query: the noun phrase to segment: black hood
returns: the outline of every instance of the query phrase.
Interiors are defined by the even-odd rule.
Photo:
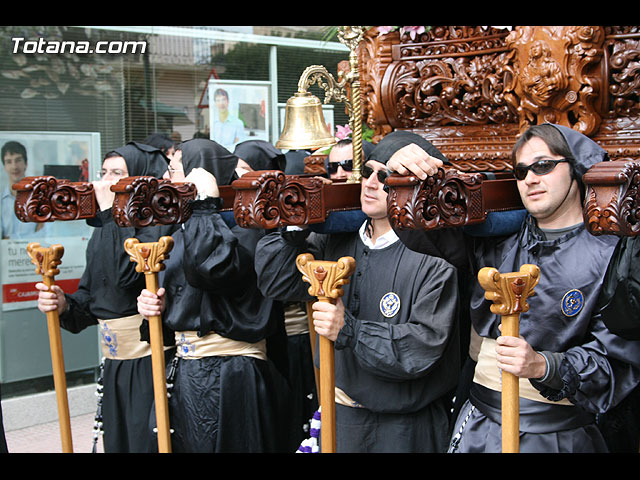
[[[374,160],[386,164],[394,153],[403,147],[413,143],[419,146],[430,155],[441,160],[446,164],[450,163],[446,157],[434,146],[428,141],[421,136],[412,132],[406,131],[394,131],[385,136],[374,148],[365,160]]]
[[[131,142],[123,146],[112,150],[124,158],[127,168],[129,176],[152,176],[160,179],[166,171],[168,166],[169,160],[158,148],[148,145],[136,142]]]
[[[278,149],[269,142],[262,140],[249,140],[238,144],[235,148],[234,153],[236,156],[243,160],[254,170],[285,170],[286,164],[285,155]]]
[[[186,141],[180,144],[179,148],[182,152],[182,161],[185,177],[189,174],[192,169],[197,168],[202,168],[213,174],[216,179],[218,185],[228,185],[237,178],[235,171],[238,161],[238,157],[230,152],[220,144],[211,140],[202,138],[196,138]]]
[[[602,161],[609,160],[608,154],[603,148],[590,138],[579,132],[571,128],[565,126],[553,124],[548,124],[558,129],[566,141],[575,160],[574,167],[577,179],[581,181],[582,177],[590,167]]]

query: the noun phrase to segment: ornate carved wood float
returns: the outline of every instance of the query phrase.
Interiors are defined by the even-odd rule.
[[[117,225],[141,227],[162,224],[171,224],[183,222],[191,215],[190,201],[194,199],[197,192],[194,184],[188,183],[175,184],[166,180],[140,176],[142,177],[126,177],[110,188],[115,194],[112,212]],[[22,222],[43,222],[88,219],[95,217],[99,209],[96,199],[93,184],[89,182],[72,182],[50,176],[25,177],[11,187],[16,191],[15,214]]]
[[[630,166],[640,155],[640,112],[639,93],[640,26],[520,26],[507,28],[454,26],[433,26],[431,30],[413,39],[396,31],[381,36],[377,26],[369,30],[360,45],[359,58],[364,121],[374,130],[376,140],[394,130],[409,130],[421,135],[438,147],[460,172],[511,172],[510,153],[518,135],[531,125],[547,122],[562,124],[580,131],[601,145],[609,154],[611,160],[624,162],[597,168],[585,181],[590,189],[585,206],[585,218],[593,233],[629,234],[636,229],[616,223],[630,220],[620,209],[625,204],[625,212],[635,212],[637,200],[610,197],[610,176],[628,179]],[[601,185],[597,173],[608,170]],[[595,196],[600,207],[596,218]],[[615,175],[610,172],[613,167],[621,169]],[[394,210],[414,207],[393,206]],[[435,218],[431,212],[422,218]]]
[[[11,187],[17,192],[14,207],[15,215],[23,222],[47,222],[57,220],[72,220],[92,218],[96,215],[98,208],[92,183],[82,182],[71,182],[67,180],[59,180],[52,176],[34,176],[24,178]]]

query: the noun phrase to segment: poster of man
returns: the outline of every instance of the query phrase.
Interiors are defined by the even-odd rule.
[[[210,119],[210,138],[232,152],[237,144],[246,140],[263,140],[270,141],[270,82],[251,82],[210,79],[208,84]]]
[[[27,244],[37,242],[44,246],[61,243],[66,251],[73,251],[75,255],[68,255],[63,261],[58,278],[62,281],[77,282],[84,268],[84,253],[92,228],[83,220],[47,222],[43,223],[23,222],[15,215],[15,191],[10,187],[25,177],[45,175],[76,182],[92,180],[89,173],[100,164],[100,133],[50,132],[0,132],[0,152],[4,168],[0,175],[0,185],[1,199],[0,222],[3,237],[0,241],[0,262],[2,286],[2,310],[11,310],[33,306],[37,293],[33,287],[39,278],[26,252]]]

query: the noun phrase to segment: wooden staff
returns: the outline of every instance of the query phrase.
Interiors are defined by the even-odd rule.
[[[523,265],[518,272],[500,274],[497,269],[490,267],[482,268],[478,274],[479,283],[485,290],[485,299],[493,301],[490,311],[501,316],[501,335],[519,337],[519,315],[529,309],[526,299],[534,294],[534,287],[538,284],[540,272],[539,267],[532,265]],[[502,453],[519,453],[519,378],[513,374],[502,371]]]
[[[65,370],[58,309],[46,313],[51,354],[54,383],[56,394],[62,449],[63,453],[73,453],[72,439]],[[27,245],[27,251],[31,259],[32,263],[36,265],[36,273],[41,274],[45,285],[50,289],[54,284],[54,277],[60,272],[57,268],[64,253],[63,245],[56,244],[49,247],[41,247],[39,243],[32,242]]]
[[[336,300],[343,295],[342,286],[349,283],[349,278],[355,270],[355,260],[351,257],[342,257],[337,262],[327,261],[316,261],[312,254],[300,254],[296,259],[296,266],[303,275],[303,281],[310,283],[309,294],[315,297],[320,301],[335,304]],[[321,452],[326,453],[336,453],[335,408],[335,359],[333,342],[320,334],[319,339],[320,368],[319,395],[321,410]]]
[[[159,453],[171,453],[171,443],[164,352],[164,347],[161,316],[153,316],[149,318],[150,339],[152,354],[152,365],[155,405]],[[145,274],[146,289],[155,294],[159,290],[157,273],[165,268],[162,262],[168,258],[168,254],[173,247],[173,239],[169,236],[163,236],[157,242],[141,243],[135,238],[130,238],[125,241],[124,246],[125,250],[130,256],[131,261],[137,262],[136,271]]]

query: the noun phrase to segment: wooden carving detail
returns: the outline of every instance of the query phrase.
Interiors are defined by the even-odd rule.
[[[12,186],[16,193],[14,211],[18,219],[24,222],[47,222],[61,220],[70,220],[85,219],[94,217],[98,209],[92,184],[84,182],[71,182],[67,180],[59,180],[52,176],[35,176],[24,178]]]
[[[605,37],[603,26],[522,26],[512,31],[507,38],[507,45],[517,53],[515,69],[518,73],[517,80],[513,92],[519,99],[518,111],[521,131],[531,125],[547,122],[567,125],[587,135],[595,133],[601,122],[599,107],[596,103],[602,92],[603,84],[601,64]]]
[[[390,188],[388,199],[388,215],[391,222],[397,229],[422,229],[429,230],[446,227],[467,225],[480,222],[486,219],[486,212],[483,207],[482,194],[480,188],[485,176],[481,174],[465,174],[452,169],[445,170],[441,168],[436,175],[429,177],[424,181],[420,181],[417,177],[392,175],[385,181]]]
[[[529,311],[529,306],[527,302],[527,298],[534,295],[534,290],[540,279],[540,269],[535,265],[522,265],[519,272],[500,273],[498,270],[492,267],[486,267],[481,269],[478,274],[478,281],[485,291],[485,298],[492,302],[491,309],[492,313],[503,316],[523,313]]]
[[[125,177],[110,188],[116,194],[112,211],[115,223],[122,227],[132,226],[137,227],[144,227],[154,225],[163,225],[183,223],[192,215],[192,202],[195,198],[197,193],[195,185],[191,183],[172,183],[168,180],[161,180],[151,176]]]
[[[158,242],[140,243],[137,238],[129,238],[125,241],[124,246],[125,251],[129,254],[131,261],[136,263],[136,272],[151,275],[159,272],[165,269],[164,261],[169,258],[169,253],[172,249],[174,244],[173,238],[169,236],[164,236],[159,238]]]
[[[36,267],[35,273],[39,274],[49,279],[49,284],[53,282],[53,278],[60,273],[58,267],[61,263],[61,259],[64,254],[64,247],[59,244],[55,244],[48,247],[41,247],[40,243],[33,242],[27,245],[27,252],[32,262]]]
[[[236,191],[234,203],[234,215],[237,225],[246,228],[264,228],[269,229],[287,225],[301,225],[319,223],[325,220],[326,216],[325,202],[323,190],[323,182],[320,178],[289,175],[285,175],[280,171],[256,171],[247,173],[237,180],[233,182],[232,186]]]
[[[608,80],[608,92],[611,97],[611,104],[612,114],[616,117],[626,117],[633,116],[637,117],[640,113],[640,71],[639,67],[640,61],[640,40],[638,36],[640,28],[636,26],[612,26],[604,28],[607,34],[608,60],[607,66],[610,72]]]
[[[610,234],[625,236],[636,236],[640,231],[640,189],[640,163],[619,160],[599,163],[590,168],[583,177],[586,188],[584,211],[584,218],[587,228],[593,235]]]
[[[342,287],[350,282],[350,277],[355,270],[356,263],[352,257],[342,257],[336,261],[329,261],[315,260],[312,254],[307,253],[299,255],[296,259],[296,265],[298,269],[303,275],[302,280],[310,284],[308,291],[310,295],[319,299],[333,302],[344,294]]]

